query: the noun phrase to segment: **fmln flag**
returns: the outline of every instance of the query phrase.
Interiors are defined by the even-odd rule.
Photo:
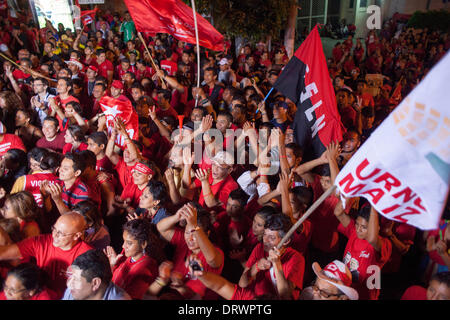
[[[409,224],[423,230],[437,229],[448,196],[450,176],[450,100],[448,96],[448,85],[450,81],[450,54],[447,54],[427,75],[425,79],[402,101],[352,157],[338,175],[335,182],[341,194],[347,197],[365,197],[379,213],[389,219]]]
[[[317,25],[297,50],[294,55],[285,67],[276,82],[274,87],[297,105],[297,111],[294,118],[293,127],[295,139],[296,143],[302,147],[305,151],[307,158],[320,156],[325,150],[327,145],[333,141],[341,141],[344,128],[341,123],[340,116],[337,109],[336,98],[327,66]],[[308,157],[308,150],[312,152]]]
[[[127,132],[130,138],[134,140],[138,138],[139,131],[139,127],[138,116],[131,103],[128,99],[124,100],[120,99],[116,99],[106,95],[99,100],[101,109],[106,118],[106,124],[108,135],[110,135],[116,118],[118,118],[122,120],[125,126]],[[125,138],[118,132],[116,139],[115,144],[121,148],[121,149],[125,149]]]

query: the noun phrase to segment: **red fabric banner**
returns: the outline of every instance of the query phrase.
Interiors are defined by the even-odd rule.
[[[113,97],[105,96],[99,100],[101,109],[104,114],[106,118],[106,124],[109,135],[114,125],[114,120],[118,118],[122,119],[125,125],[126,130],[131,139],[134,140],[138,138],[138,132],[139,128],[138,115],[134,110],[130,101],[128,100],[122,100],[111,98]],[[123,149],[125,148],[124,137],[118,132],[116,140],[116,145]]]
[[[162,33],[166,33],[170,34],[179,40],[194,44],[196,43],[194,18],[192,8],[183,3],[181,0],[124,0],[127,7],[138,31],[143,33],[147,32],[151,34]],[[223,36],[205,19],[197,13],[196,13],[198,29],[199,45],[215,51],[224,51]]]

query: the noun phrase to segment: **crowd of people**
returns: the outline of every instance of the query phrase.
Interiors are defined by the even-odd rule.
[[[335,176],[382,121],[448,51],[450,39],[445,32],[405,28],[398,30],[394,20],[388,20],[380,31],[370,31],[365,39],[350,36],[335,46],[327,62],[341,120],[346,129],[341,143],[331,143],[323,154],[309,160],[310,151],[295,142],[292,122],[298,106],[275,90],[263,101],[290,58],[281,44],[247,43],[235,52],[227,40],[223,53],[201,49],[199,62],[196,47],[165,34],[143,35],[145,44],[140,41],[129,12],[98,11],[94,23],[71,30],[61,24],[38,29],[27,16],[15,18],[4,16],[0,21],[0,50],[3,57],[0,78],[0,273],[3,283],[0,299],[38,300],[139,299],[170,300],[245,300],[264,299],[303,300],[362,300],[367,299],[450,300],[450,229],[448,205],[437,230],[425,231],[383,218],[364,198],[347,199],[345,210],[338,194],[331,194],[286,242],[279,243],[317,198],[333,185]],[[100,101],[105,95],[131,104],[139,119],[139,133],[134,140],[119,115],[109,126]],[[244,142],[247,156],[255,151],[256,160],[240,162],[226,150]],[[256,143],[261,134],[270,136],[266,147]],[[367,75],[378,75],[382,82],[377,86]],[[210,133],[213,128],[224,136],[222,141]],[[116,145],[119,135],[124,141],[123,148]],[[278,166],[277,173],[269,172],[274,162]]]

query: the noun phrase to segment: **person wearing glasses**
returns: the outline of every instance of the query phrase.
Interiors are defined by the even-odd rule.
[[[352,279],[352,275],[348,267],[342,262],[338,260],[334,260],[333,262],[329,263],[323,270],[317,262],[313,263],[312,268],[317,277],[313,285],[304,289],[301,294],[300,300],[358,300],[359,296],[357,291],[351,287]]]
[[[44,234],[23,240],[18,243],[0,246],[0,261],[19,259],[27,260],[33,256],[36,260],[36,265],[45,272],[48,280],[46,283],[49,289],[55,291],[57,299],[61,298],[66,287],[66,279],[63,272],[70,266],[77,256],[93,248],[81,240],[86,228],[86,222],[81,214],[74,212],[69,212],[59,217],[55,224],[53,225],[51,234]]]
[[[31,263],[23,263],[9,270],[3,285],[3,290],[0,294],[0,300],[50,300],[54,299],[54,293],[46,288],[42,283],[41,272],[37,266]]]
[[[121,288],[112,282],[113,275],[108,258],[101,250],[93,249],[85,252],[77,257],[65,273],[67,280],[67,288],[64,293],[62,300],[131,300],[130,296]]]

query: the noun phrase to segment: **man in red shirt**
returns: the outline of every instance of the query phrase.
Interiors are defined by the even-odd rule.
[[[78,99],[71,95],[70,93],[73,87],[72,79],[66,77],[58,78],[57,86],[56,90],[58,94],[56,97],[49,99],[49,106],[51,110],[51,115],[54,117],[58,109],[62,108],[63,113],[67,104],[68,103],[73,101],[78,103],[80,103]],[[55,116],[58,117],[58,115]]]
[[[161,61],[160,65],[161,69],[165,70],[169,76],[174,76],[176,73],[178,69],[177,63],[174,61],[173,60],[173,53],[171,49],[167,49],[165,53],[166,53],[166,59]]]
[[[21,139],[17,136],[13,134],[1,133],[0,134],[0,156],[3,156],[8,150],[13,149],[20,149],[26,152],[26,149]]]
[[[300,253],[288,246],[290,239],[279,250],[277,247],[281,240],[293,225],[289,217],[283,214],[275,214],[267,220],[264,231],[263,242],[258,244],[253,250],[246,264],[246,267],[239,281],[239,286],[246,288],[253,288],[255,295],[270,294],[277,295],[282,299],[298,299],[300,291],[303,285],[303,277],[305,266],[305,262],[304,258]]]
[[[113,80],[110,90],[111,92],[111,97],[123,101],[129,101],[129,100],[124,94],[123,96],[124,86],[122,82],[122,81],[117,80]]]
[[[233,166],[234,160],[232,156],[224,151],[220,151],[211,159],[212,163],[211,173],[203,169],[197,169],[195,175],[197,179],[192,184],[190,175],[193,159],[185,164],[183,181],[190,189],[201,188],[201,191],[198,203],[208,209],[212,210],[215,208],[222,210],[226,209],[226,205],[231,191],[237,189],[238,185],[230,175],[233,170]]]
[[[106,59],[106,51],[103,49],[98,49],[96,52],[97,59],[95,65],[98,69],[98,74],[106,79],[107,79],[108,85],[112,83],[114,72],[114,67],[112,63],[112,62]]]
[[[59,132],[59,123],[57,119],[53,117],[49,116],[44,119],[42,129],[44,136],[37,141],[36,146],[40,148],[44,148],[49,149],[53,151],[61,153],[65,145],[65,132]]]
[[[171,105],[172,94],[170,90],[166,89],[158,89],[157,94],[158,100],[158,104],[159,108],[156,110],[156,114],[159,119],[161,119],[167,116],[171,116],[175,118],[176,119],[178,119],[178,114],[175,110]]]
[[[450,300],[450,272],[446,272],[441,272],[434,275],[431,280],[427,289],[420,286],[416,285],[410,287],[406,290],[400,300]]]
[[[64,273],[76,257],[92,248],[82,240],[86,226],[86,223],[82,215],[74,212],[69,212],[58,218],[52,229],[52,234],[45,234],[23,240],[15,244],[0,246],[0,260],[28,259],[32,257],[36,259],[37,266],[43,270],[47,278],[46,283],[51,290],[55,291],[58,297],[61,298],[66,286],[66,278]]]
[[[386,238],[379,236],[379,219],[378,214],[374,208],[369,205],[363,206],[360,210],[355,221],[345,213],[341,201],[339,201],[335,208],[334,213],[340,223],[338,230],[348,238],[348,241],[344,253],[344,262],[349,268],[352,273],[353,282],[352,287],[358,291],[361,300],[377,300],[379,295],[379,289],[375,288],[369,289],[367,281],[372,273],[368,268],[376,265],[381,269],[389,259],[392,251],[392,243]]]

